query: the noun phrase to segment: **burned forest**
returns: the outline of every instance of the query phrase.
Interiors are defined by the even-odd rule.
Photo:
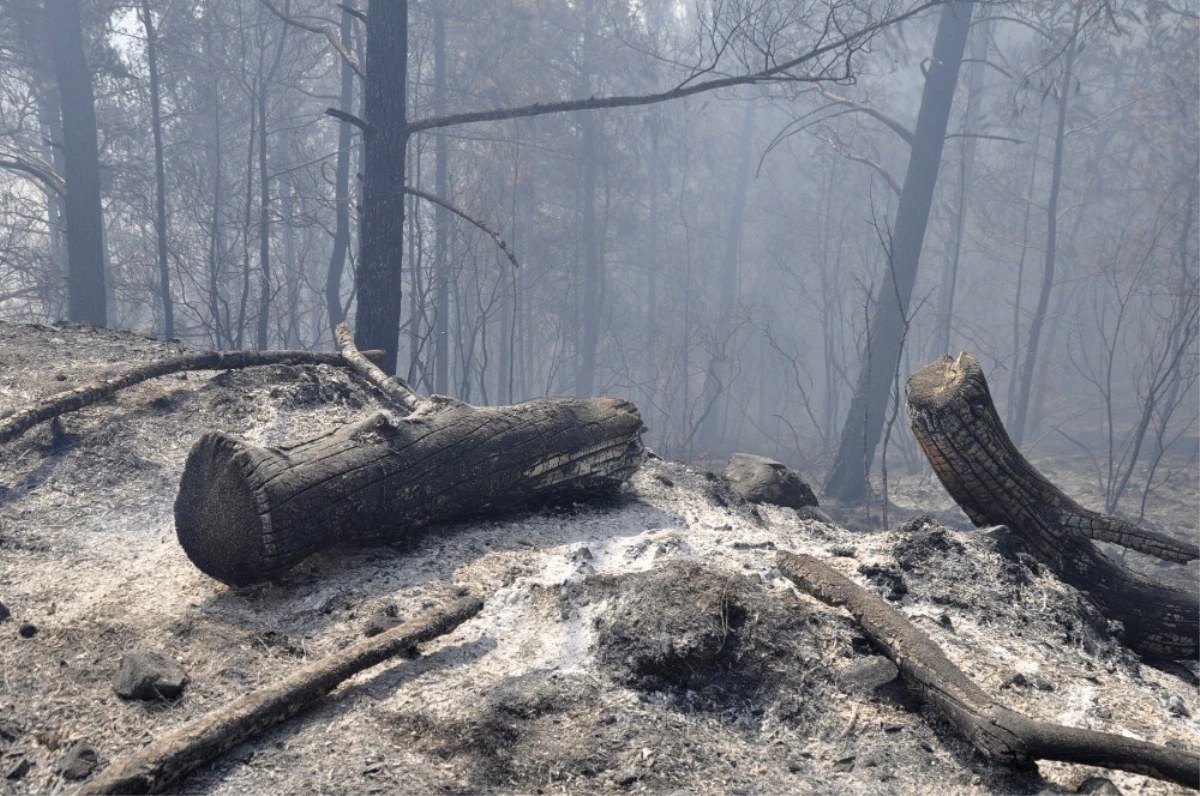
[[[1122,0],[8,0],[0,4],[0,795],[177,793],[800,794],[1179,794],[1200,791],[1200,10],[1193,1]]]

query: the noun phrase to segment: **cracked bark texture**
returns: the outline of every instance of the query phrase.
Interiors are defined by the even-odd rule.
[[[290,447],[265,449],[217,432],[206,433],[189,453],[175,506],[176,534],[188,557],[206,574],[235,587],[270,578],[319,550],[336,544],[373,538],[403,540],[425,525],[503,511],[533,502],[580,499],[617,489],[637,468],[642,459],[641,418],[634,404],[611,398],[584,400],[539,400],[513,406],[483,409],[436,395],[423,401],[413,414],[393,423],[383,413]]]
[[[1196,543],[1176,540],[1117,518],[1084,509],[1036,470],[1017,450],[1000,420],[979,362],[965,351],[956,359],[945,356],[915,373],[906,384],[907,407],[913,430],[933,469],[950,494],[977,526],[1007,525],[1031,551],[1063,581],[1088,594],[1107,617],[1124,623],[1127,645],[1145,656],[1159,658],[1197,658],[1200,644],[1200,604],[1197,594],[1170,588],[1138,574],[1113,561],[1092,543],[1093,539],[1119,544],[1169,561],[1184,563],[1200,556]]]

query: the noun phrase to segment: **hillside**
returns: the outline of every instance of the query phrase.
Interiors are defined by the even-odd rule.
[[[690,465],[650,458],[616,498],[429,530],[416,544],[355,546],[318,554],[271,584],[233,590],[201,574],[174,539],[172,507],[184,457],[200,434],[217,428],[265,445],[293,441],[387,407],[372,388],[338,367],[276,367],[164,377],[124,391],[114,400],[41,426],[0,448],[0,600],[12,614],[0,628],[0,793],[41,793],[63,786],[55,767],[74,742],[90,742],[103,765],[191,719],[362,637],[368,627],[408,617],[464,589],[486,600],[482,614],[422,649],[421,657],[380,667],[351,681],[311,710],[229,753],[183,783],[185,793],[444,792],[585,793],[1072,793],[1091,776],[1107,776],[1124,794],[1187,792],[1138,775],[1053,763],[1018,772],[989,763],[885,671],[849,616],[800,594],[773,568],[776,549],[811,553],[891,600],[984,689],[1031,717],[1200,749],[1200,699],[1193,668],[1140,664],[1091,605],[995,533],[958,530],[918,518],[879,532],[854,531],[774,506],[745,504],[721,478]],[[85,327],[0,325],[0,413],[128,366],[180,352],[180,345]],[[124,651],[158,650],[183,665],[191,680],[179,700],[146,704],[118,699],[111,684]],[[1196,564],[1178,570],[1195,585]]]

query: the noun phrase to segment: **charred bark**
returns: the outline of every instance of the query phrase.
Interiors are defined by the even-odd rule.
[[[1091,540],[1109,541],[1165,560],[1183,563],[1200,557],[1200,549],[1194,541],[1178,541],[1117,518],[1089,511],[1061,492],[1020,454],[1007,433],[994,406],[984,374],[974,356],[963,351],[956,360],[946,356],[914,373],[906,387],[908,410],[915,435],[943,485],[977,526],[1007,525],[1032,552],[1065,582],[1088,594],[1107,617],[1123,622],[1129,647],[1149,657],[1197,659],[1200,642],[1200,600],[1197,595],[1161,585],[1118,564],[1097,548]]]
[[[421,526],[489,513],[547,500],[577,499],[614,490],[632,474],[641,461],[641,418],[633,404],[614,399],[544,400],[498,408],[476,408],[448,398],[435,397],[421,401],[410,416],[394,423],[381,414],[288,448],[261,448],[220,433],[207,433],[195,444],[187,460],[174,510],[178,539],[191,560],[204,572],[229,585],[240,586],[269,578],[319,550],[335,544],[373,538],[410,539]]]

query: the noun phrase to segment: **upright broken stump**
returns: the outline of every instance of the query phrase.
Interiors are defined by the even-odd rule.
[[[1154,582],[1113,561],[1093,544],[1091,539],[1116,543],[1163,559],[1183,563],[1200,556],[1196,543],[1173,539],[1117,518],[1089,511],[1061,492],[1023,457],[1009,437],[994,406],[984,374],[974,356],[963,351],[956,360],[946,356],[914,373],[905,388],[912,429],[939,479],[976,526],[1007,525],[1030,551],[1063,581],[1088,594],[1106,617],[1123,622],[1129,647],[1147,656],[1161,658],[1197,658],[1200,645],[1200,601],[1194,589],[1189,593]]]
[[[203,572],[229,585],[240,586],[264,580],[330,545],[372,538],[403,539],[428,524],[501,511],[533,502],[580,499],[614,490],[634,472],[642,459],[641,418],[634,404],[616,399],[544,400],[496,408],[473,407],[447,398],[423,399],[414,414],[393,423],[382,414],[290,447],[264,449],[221,433],[207,433],[195,444],[187,459],[175,507],[176,534],[187,555]]]

